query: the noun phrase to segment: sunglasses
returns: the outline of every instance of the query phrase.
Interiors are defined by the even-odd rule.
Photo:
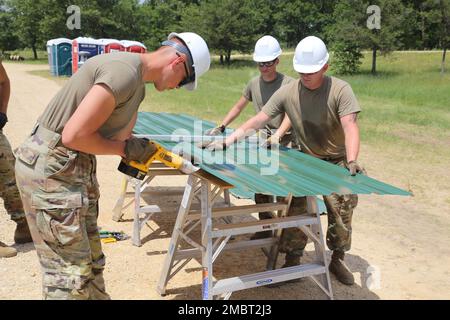
[[[275,63],[277,59],[274,59],[274,60],[266,62],[259,62],[257,63],[259,67],[265,67],[263,66],[269,67],[273,66]]]
[[[182,79],[178,85],[178,87],[181,87],[189,83],[194,81],[195,79],[195,73],[191,75],[189,75],[189,70],[186,64],[186,61],[183,62],[184,69],[185,67],[186,76],[183,80]],[[182,57],[181,56],[177,51],[176,54],[178,57]]]

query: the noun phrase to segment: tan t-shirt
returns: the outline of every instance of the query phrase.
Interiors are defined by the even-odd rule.
[[[113,112],[103,125],[100,127],[99,132],[104,138],[111,138],[129,123],[145,96],[145,85],[142,79],[142,63],[139,54],[123,52],[98,55],[86,61],[82,67],[70,79],[51,101],[44,112],[39,119],[39,123],[43,126],[55,132],[61,133],[64,127],[90,89],[96,84],[104,84],[111,90],[115,98],[116,106]]]
[[[251,79],[243,91],[243,95],[248,101],[252,101],[253,105],[255,109],[256,113],[260,112],[265,104],[268,102],[271,97],[280,87],[285,85],[296,80],[291,77],[284,75],[280,73],[277,73],[277,77],[273,81],[267,82],[263,80],[261,76],[258,76]],[[280,114],[267,123],[265,128],[270,131],[275,130],[279,128],[284,118],[284,114]],[[285,135],[283,139],[291,140],[291,134],[289,130]]]
[[[286,112],[291,121],[296,140],[302,151],[319,158],[333,160],[344,159],[346,155],[345,144],[345,138],[340,118],[351,113],[357,113],[361,111],[359,104],[349,84],[344,81],[334,77],[330,77],[326,76],[321,87],[315,90],[310,90],[303,86],[300,80],[296,80],[281,88],[275,93],[264,107],[262,111],[266,113],[269,117],[275,117]]]

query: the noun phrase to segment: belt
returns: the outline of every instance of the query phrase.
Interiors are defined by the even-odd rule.
[[[55,132],[48,129],[44,127],[38,123],[37,122],[32,131],[31,136],[38,136],[39,139],[45,142],[47,142],[49,150],[50,149],[54,149],[57,145],[62,145],[61,140],[61,134]]]

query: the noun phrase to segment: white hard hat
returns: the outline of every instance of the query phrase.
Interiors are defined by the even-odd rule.
[[[188,90],[193,90],[197,88],[197,84],[198,78],[209,70],[210,66],[210,55],[208,47],[206,43],[202,37],[195,33],[189,32],[185,32],[181,33],[170,33],[168,37],[168,41],[175,37],[181,39],[187,47],[189,51],[188,60],[192,59],[191,63],[194,70],[193,81],[186,84],[182,86]]]
[[[253,57],[254,62],[266,62],[274,60],[281,55],[282,51],[278,42],[274,37],[267,35],[261,38],[256,42]]]
[[[324,65],[328,62],[329,56],[326,46],[323,41],[319,38],[314,36],[308,36],[299,42],[295,50],[295,54],[293,60],[293,66],[295,70],[300,73],[313,73],[317,72],[322,69]]]

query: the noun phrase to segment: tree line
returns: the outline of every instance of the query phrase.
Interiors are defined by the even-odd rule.
[[[193,31],[202,35],[212,51],[220,56],[220,63],[230,63],[232,52],[251,53],[257,39],[263,35],[269,34],[277,38],[283,46],[293,48],[303,38],[309,35],[315,35],[323,38],[334,55],[333,65],[338,73],[355,73],[361,63],[362,51],[369,49],[372,53],[372,72],[376,73],[376,59],[379,54],[387,54],[395,50],[419,50],[442,49],[442,72],[444,68],[446,51],[450,42],[450,0],[238,0],[145,0],[0,0],[0,52],[30,47],[34,53],[34,59],[38,58],[37,50],[44,48],[48,39],[63,37],[72,39],[80,36],[98,38],[130,39],[143,42],[149,50],[156,49],[171,31]],[[67,8],[74,5],[80,8],[80,28],[70,28],[67,23],[71,16]]]

